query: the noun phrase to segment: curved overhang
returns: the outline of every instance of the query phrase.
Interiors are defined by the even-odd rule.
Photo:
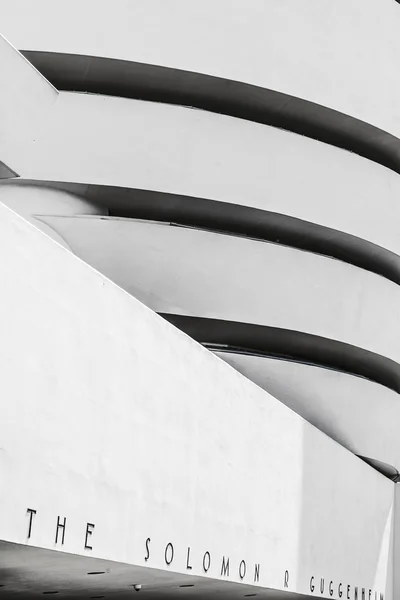
[[[238,322],[301,331],[350,344],[387,357],[400,364],[397,327],[394,322],[400,295],[399,287],[390,281],[364,270],[330,258],[276,244],[162,223],[101,216],[62,216],[42,215],[40,221],[48,225],[63,238],[75,254],[111,279],[154,311]]]
[[[297,358],[366,377],[399,391],[397,380],[393,381],[393,374],[398,372],[400,360],[392,318],[395,313],[399,288],[391,282],[366,271],[326,257],[276,244],[192,228],[171,226],[167,223],[110,217],[104,215],[50,214],[52,197],[55,203],[70,200],[65,191],[46,189],[42,201],[39,187],[2,186],[4,201],[18,211],[18,206],[26,212],[30,206],[37,206],[33,215],[39,223],[60,236],[72,251],[155,311],[200,319],[197,323],[218,323],[230,337],[221,339],[207,338],[198,341],[227,344],[232,347],[257,351],[257,345],[263,341],[265,331],[279,331],[280,347],[258,347],[259,351]],[[361,356],[382,356],[384,369],[379,361],[344,359],[346,353],[338,350],[339,358],[322,360],[324,346],[320,348],[319,339],[326,339],[330,350],[330,343],[349,348],[360,347]],[[282,335],[283,330],[305,333],[311,355],[302,355],[293,343],[292,334]],[[235,339],[238,331],[247,333],[248,339]],[[93,196],[89,194],[90,206],[96,206]],[[85,204],[75,205],[85,211]]]
[[[275,357],[247,352],[235,352],[228,348],[214,346],[216,355],[240,373],[255,383],[330,437],[357,455],[372,457],[383,465],[387,465],[387,469],[380,468],[379,464],[373,466],[391,478],[394,471],[390,474],[389,464],[400,469],[400,445],[398,433],[398,424],[400,417],[400,404],[398,394],[392,390],[363,377],[354,375],[328,367],[305,363],[298,360]]]
[[[21,159],[10,164],[24,178],[40,181],[61,181],[74,186],[91,185],[161,191],[172,195],[206,199],[284,214],[358,237],[400,255],[400,240],[398,234],[400,179],[396,173],[351,153],[283,130],[213,113],[164,104],[87,94],[60,92],[56,102],[41,130],[35,137],[25,136],[25,144],[16,144],[12,151]],[[382,220],[382,214],[391,216]]]
[[[91,184],[79,184],[50,181],[25,180],[20,178],[15,183],[18,187],[45,188],[69,192],[107,210],[109,216],[163,222],[217,232],[280,244],[337,259],[382,276],[400,285],[400,256],[378,245],[353,235],[288,215],[237,204],[157,191]]]
[[[26,50],[23,55],[59,90],[85,92],[193,107],[284,129],[350,151],[400,173],[400,139],[385,131],[356,118],[313,102],[277,91],[219,77],[155,65],[93,56]]]
[[[231,351],[237,353],[243,352],[256,355],[277,357],[332,369],[366,378],[400,393],[400,365],[394,361],[383,356],[349,344],[302,332],[272,327],[214,319],[164,313],[159,313],[167,320],[197,341],[214,351]]]
[[[273,89],[327,106],[358,118],[399,136],[399,105],[400,92],[398,69],[400,13],[393,0],[339,0],[322,4],[320,0],[307,0],[306,9],[301,3],[288,0],[249,3],[244,0],[204,0],[200,1],[171,0],[166,5],[165,0],[115,0],[111,9],[95,0],[73,0],[55,5],[53,0],[36,0],[33,6],[31,0],[3,0],[0,11],[3,32],[17,47],[27,51],[46,51],[115,58],[203,73]]]

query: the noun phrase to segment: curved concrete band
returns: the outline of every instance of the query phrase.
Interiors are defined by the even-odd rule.
[[[19,160],[11,163],[23,178],[45,181],[59,181],[70,184],[100,185],[156,191],[181,196],[200,198],[260,209],[283,214],[353,235],[400,255],[400,242],[397,223],[400,218],[400,179],[396,173],[352,153],[282,130],[230,117],[176,106],[118,98],[61,92],[40,131],[36,132],[34,144],[30,138],[23,144],[23,153],[17,147]]]
[[[188,2],[184,0],[114,0],[112,10],[95,0],[60,2],[49,0],[3,0],[0,7],[1,32],[18,48],[25,51],[42,51],[111,58],[206,74],[277,91],[328,107],[366,122],[400,138],[400,86],[398,70],[400,15],[395,0],[307,0],[306,4],[293,0],[250,1],[242,0],[205,0]]]
[[[194,317],[167,313],[161,313],[163,317],[194,339],[216,352],[244,352],[254,356],[267,356],[295,360],[301,363],[328,368],[352,375],[357,375],[384,386],[400,394],[400,368],[398,363],[385,357],[355,346],[323,337],[296,331],[264,326],[207,318]]]
[[[397,422],[400,415],[400,404],[398,398],[400,387],[399,365],[389,359],[347,344],[296,331],[178,315],[164,314],[165,318],[208,347],[235,368],[350,450],[364,457],[387,477],[394,478],[398,473],[388,466],[400,467],[400,449],[397,442]],[[155,305],[155,296],[165,296],[165,280],[172,280],[179,292],[180,281],[185,281],[188,288],[209,295],[202,285],[200,276],[188,282],[186,277],[175,279],[180,271],[174,260],[163,267],[155,288],[143,284],[141,276],[131,257],[138,256],[146,271],[155,263],[148,254],[145,243],[153,245],[152,238],[160,238],[157,232],[161,228],[179,234],[185,231],[160,225],[129,220],[108,219],[102,214],[107,208],[127,210],[135,206],[135,199],[124,193],[114,197],[112,188],[103,199],[103,210],[99,209],[100,201],[91,192],[84,201],[64,191],[25,185],[11,185],[0,186],[0,197],[11,207],[29,218],[54,237],[59,238],[77,254],[151,306]],[[121,227],[115,236],[112,225],[119,224],[130,231],[130,246],[123,252],[114,244],[110,247],[110,239],[121,239]],[[396,431],[390,432],[386,424],[387,436],[375,435],[382,419],[388,419]],[[192,269],[196,270],[203,252],[200,244],[191,244],[199,251],[191,260]],[[185,233],[190,236],[213,236],[209,233],[189,230]],[[220,236],[221,251],[224,242],[233,247],[234,239]],[[147,195],[139,196],[139,208],[145,211]],[[250,243],[256,249],[255,241],[238,240],[239,246]],[[143,227],[149,231],[143,240],[138,234]],[[162,252],[170,254],[171,241]],[[106,230],[99,234],[98,226],[102,223]],[[320,257],[329,269],[331,261]],[[231,304],[236,305],[237,297],[231,296]],[[120,266],[124,267],[125,275],[121,277]],[[106,198],[113,198],[114,203],[105,202]],[[270,359],[271,355],[284,360]],[[149,205],[157,209],[157,203]],[[262,244],[264,250],[270,246]],[[226,279],[224,285],[231,285]],[[282,253],[289,251],[283,247]],[[85,185],[80,190],[83,194]]]
[[[15,185],[0,185],[1,199],[15,210],[29,217],[49,234],[59,238],[81,258],[105,274],[156,311],[210,319],[218,320],[222,338],[217,336],[217,329],[212,325],[207,330],[211,335],[198,341],[230,345],[251,351],[287,356],[366,376],[400,392],[398,376],[400,357],[396,351],[396,330],[392,324],[399,287],[381,277],[328,258],[278,245],[188,228],[170,227],[165,224],[101,216],[111,205],[90,194],[83,200],[65,191],[26,185],[21,186]],[[294,343],[296,332],[311,333],[306,345]],[[276,339],[266,335],[268,328],[277,328],[281,332]],[[127,196],[123,195],[114,201],[123,207]],[[138,205],[145,208],[146,193]],[[366,289],[366,293],[360,296],[358,289]],[[286,329],[292,329],[294,333],[282,334]],[[343,350],[339,342],[352,351]],[[207,331],[203,323],[201,333]],[[192,335],[198,340],[198,331]]]
[[[66,191],[81,197],[106,210],[110,216],[172,223],[211,231],[224,233],[277,243],[334,258],[382,276],[400,285],[400,256],[366,240],[334,229],[287,215],[248,206],[150,190],[123,188],[114,186],[25,180],[20,178],[13,182],[7,180],[6,185],[24,186]]]
[[[198,341],[228,344],[250,350],[282,354],[364,375],[400,391],[397,379],[400,359],[396,344],[397,334],[393,322],[399,290],[398,286],[376,275],[328,258],[274,244],[163,224],[97,216],[54,216],[45,214],[39,217],[40,222],[53,229],[77,255],[103,273],[155,311],[163,313],[175,313],[184,317],[198,317],[225,324],[224,334],[229,338],[218,339],[212,325],[209,331],[213,336]],[[264,327],[310,334],[306,346],[296,347],[291,337],[278,336],[280,347],[264,346]],[[332,356],[330,341],[353,348],[349,354],[339,345]],[[355,363],[353,358],[357,346],[360,350]],[[238,330],[247,337],[237,338]]]
[[[100,210],[92,200],[79,201],[65,191],[4,185],[0,188],[4,202],[25,214],[31,206],[39,223],[54,231],[81,258],[112,279],[155,311],[242,323],[256,326],[264,326],[301,332],[347,344],[400,363],[400,356],[397,346],[397,329],[393,326],[400,293],[398,286],[372,273],[326,257],[276,244],[185,227],[171,227],[166,224],[96,215]],[[398,390],[397,385],[386,375],[384,381],[369,368],[363,371],[351,368],[352,372],[363,374]],[[256,334],[253,341],[230,343],[236,346],[257,350]],[[67,208],[55,215],[51,207],[53,203]],[[292,342],[288,342],[283,354],[291,353]],[[79,216],[78,211],[93,213],[86,216]],[[314,355],[322,356],[319,350],[313,349]],[[218,342],[215,338],[201,341]]]
[[[335,370],[283,359],[278,360],[267,356],[255,356],[224,351],[216,351],[217,355],[241,373],[277,398],[308,421],[356,454],[377,459],[383,464],[374,466],[391,478],[396,477],[396,473],[389,473],[385,465],[392,465],[397,472],[400,468],[400,443],[398,435],[398,424],[400,416],[400,404],[398,395],[391,390],[361,377],[356,377]],[[380,435],[383,430],[386,435]]]
[[[387,167],[400,174],[400,139],[376,127],[350,116],[306,100],[261,87],[208,75],[153,65],[96,57],[25,50],[24,55],[58,90],[77,91],[193,107],[280,128],[324,142],[355,153]]]

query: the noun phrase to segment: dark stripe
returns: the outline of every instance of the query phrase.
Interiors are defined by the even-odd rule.
[[[393,135],[353,117],[318,104],[276,91],[228,79],[176,69],[108,58],[35,51],[22,51],[25,57],[58,89],[94,93],[194,107],[288,130],[351,151],[400,173],[400,140]]]
[[[37,185],[65,190],[83,197],[87,200],[106,207],[113,216],[168,222],[207,230],[248,237],[254,239],[277,243],[334,258],[382,276],[400,285],[400,257],[396,254],[361,238],[293,217],[273,212],[240,205],[198,198],[144,190],[108,186],[53,182],[41,182],[18,179],[18,185]]]
[[[358,455],[359,458],[386,477],[393,481],[397,483],[399,480],[399,473],[397,469],[393,466],[379,460],[371,458]]]
[[[375,353],[344,343],[314,335],[285,329],[221,320],[162,313],[163,317],[178,328],[200,343],[218,345],[222,351],[225,345],[229,350],[239,352],[243,351],[250,354],[265,355],[292,360],[336,370],[350,374],[363,377],[400,393],[400,365],[394,361]]]

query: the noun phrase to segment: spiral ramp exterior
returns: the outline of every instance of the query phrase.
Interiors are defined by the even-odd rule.
[[[400,76],[400,8],[395,0],[270,0],[203,0],[116,0],[112,5],[99,1],[0,0],[2,91],[0,98],[0,188],[3,265],[2,337],[4,420],[1,431],[0,465],[4,484],[0,493],[0,599],[57,593],[64,598],[126,597],[139,583],[150,600],[163,595],[295,597],[326,597],[371,600],[399,598],[400,517],[397,485],[400,469],[400,324]]]

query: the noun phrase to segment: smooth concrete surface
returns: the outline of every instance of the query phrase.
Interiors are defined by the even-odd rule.
[[[398,432],[398,425],[400,418],[400,399],[398,394],[383,386],[363,378],[312,365],[260,356],[253,356],[228,352],[216,352],[217,355],[244,375],[277,398],[318,428],[356,454],[379,460],[400,470],[400,446]]]
[[[155,190],[250,206],[286,214],[352,234],[400,254],[400,245],[398,233],[400,178],[396,173],[356,155],[301,136],[262,125],[211,113],[155,103],[71,93],[60,93],[56,104],[33,142],[27,138],[23,145],[10,143],[20,177],[33,179],[110,185]]]
[[[398,77],[398,57],[400,53],[400,8],[394,0],[308,0],[304,3],[297,0],[202,0],[197,2],[184,0],[116,0],[112,3],[100,3],[96,0],[72,0],[62,3],[48,0],[0,0],[0,19],[3,32],[19,49],[50,51],[109,57],[177,68],[242,81],[307,99],[358,118],[400,136],[400,85]]]
[[[351,453],[372,449],[379,460],[398,457],[393,427],[377,431],[382,440],[369,439],[380,398],[383,416],[396,420],[395,396],[336,373],[331,388],[319,368],[314,391],[306,367],[286,368],[284,389],[277,364],[270,366],[281,401],[231,367],[157,316],[152,310],[272,325],[345,341],[400,362],[397,326],[398,286],[378,276],[337,261],[277,245],[157,224],[109,219],[97,207],[65,193],[1,185],[0,199],[102,271],[98,272],[5,206],[0,206],[1,293],[0,335],[0,554],[0,595],[24,594],[21,583],[33,580],[23,561],[40,562],[34,594],[53,592],[42,588],[74,561],[78,571],[70,580],[78,598],[84,586],[83,564],[90,560],[112,562],[106,570],[121,587],[130,568],[150,580],[157,570],[175,585],[186,577],[209,582],[208,595],[217,594],[222,583],[236,584],[233,596],[250,589],[271,590],[341,599],[393,600],[397,590],[398,524],[395,486]],[[183,107],[74,93],[58,93],[15,48],[70,52],[132,60],[235,79],[322,104],[400,136],[398,68],[400,11],[392,0],[310,0],[306,7],[293,0],[246,3],[240,0],[196,3],[179,0],[119,0],[114,4],[36,2],[0,0],[0,22],[13,46],[0,37],[2,76],[0,147],[1,175],[42,181],[131,187],[252,206],[294,216],[358,236],[400,254],[398,235],[399,176],[373,162],[304,137],[246,121]],[[246,367],[261,385],[266,378],[255,359]],[[371,410],[350,440],[350,430],[363,406]],[[107,279],[105,273],[148,304],[149,308]],[[332,408],[334,391],[342,391],[341,408]],[[127,597],[128,592],[109,584],[108,590]],[[117,563],[125,565],[125,578],[118,576]],[[293,401],[292,387],[302,390]]]
[[[243,119],[286,130],[348,150],[391,169],[400,175],[400,138],[368,123],[322,105],[277,91],[209,75],[161,66],[101,57],[51,52],[23,51],[23,55],[59,90],[97,94],[185,106]]]
[[[3,131],[3,160],[7,157],[6,164],[24,178],[121,186],[162,191],[255,207],[293,216],[355,235],[400,254],[397,226],[400,186],[398,175],[383,167],[353,154],[295,134],[221,115],[154,103],[70,93],[57,93],[30,64],[3,39],[0,51],[11,82],[1,100],[3,113],[10,116],[2,124],[8,128],[7,136]],[[381,219],[382,213],[391,217]]]
[[[64,191],[59,191],[56,195],[50,190],[43,188],[39,188],[31,187],[28,194],[18,186],[10,186],[5,181],[5,187],[0,190],[0,201],[23,216],[29,221],[33,222],[36,226],[49,235],[59,243],[68,247],[63,238],[54,231],[55,230],[40,219],[41,215],[70,215],[85,214],[100,215],[106,213],[106,209],[77,196]]]
[[[173,223],[180,226],[191,227],[267,242],[276,243],[340,260],[384,277],[400,286],[400,256],[391,251],[359,237],[285,214],[234,204],[190,196],[191,197],[150,190],[103,185],[66,182],[30,180],[19,177],[6,180],[2,185],[59,190],[77,196],[97,207],[105,214],[126,218]],[[13,190],[10,195],[17,207],[19,194],[25,194],[29,198],[30,192],[25,192]],[[3,199],[7,203],[7,190],[2,189]],[[28,200],[27,204],[33,211],[34,205]]]
[[[0,538],[4,541],[124,563],[187,574],[187,547],[191,547],[191,575],[309,594],[312,582],[333,582],[332,595],[338,599],[348,587],[354,597],[355,585],[390,598],[394,485],[221,360],[158,317],[153,312],[4,206],[0,210],[0,253],[8,259],[1,262],[0,363],[3,367],[0,388],[1,419],[0,424]],[[220,574],[222,556],[230,557],[230,577]],[[57,523],[66,517],[65,539],[59,537]],[[210,553],[211,566],[205,574],[202,559],[206,551]],[[241,579],[239,569],[242,559],[251,567]],[[254,582],[254,565],[260,563],[259,581]],[[323,597],[331,597],[327,586]]]
[[[28,220],[36,218],[35,223],[36,227],[40,222],[38,218],[42,215],[65,216],[88,215],[103,215],[107,213],[106,209],[74,194],[69,193],[66,191],[59,191],[55,194],[49,189],[30,186],[28,194],[24,188],[17,185],[10,185],[9,182],[4,182],[3,186],[0,190],[2,197],[2,202]],[[16,181],[19,183],[19,177]]]
[[[6,163],[8,169],[18,173],[17,162],[24,160],[25,150],[30,154],[34,148],[36,132],[50,113],[52,107],[57,100],[58,92],[0,33],[0,56],[1,78],[0,111],[0,161]],[[14,153],[17,147],[19,152]]]
[[[54,229],[77,255],[113,280],[154,311],[262,325],[304,332],[360,347],[400,363],[399,331],[397,326],[400,300],[400,288],[396,284],[370,272],[333,259],[279,245],[160,223],[101,217],[42,216],[40,220]]]

